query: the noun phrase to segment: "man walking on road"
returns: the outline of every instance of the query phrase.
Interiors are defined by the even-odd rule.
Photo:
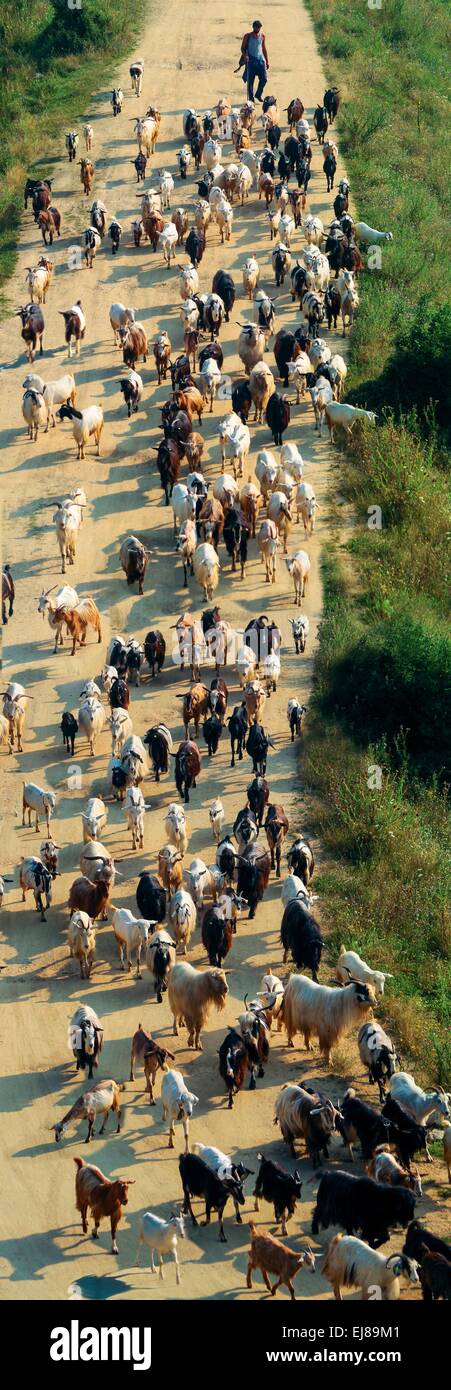
[[[262,102],[263,90],[267,82],[267,72],[269,68],[269,62],[265,38],[260,20],[253,20],[252,31],[245,34],[242,41],[240,62],[239,67],[245,64],[245,72],[242,79],[247,82],[247,94],[250,101]],[[254,85],[256,77],[258,81],[257,91],[254,99]]]

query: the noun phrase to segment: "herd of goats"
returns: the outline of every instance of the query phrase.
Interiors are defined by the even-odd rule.
[[[163,435],[155,451],[166,503],[173,506],[175,543],[187,587],[192,574],[209,606],[198,619],[190,610],[181,614],[170,633],[180,669],[189,668],[193,684],[182,705],[185,736],[175,753],[168,725],[159,722],[140,737],[132,730],[131,697],[145,667],[154,679],[165,671],[166,639],[152,629],[143,639],[112,637],[101,676],[84,681],[78,717],[66,709],[60,721],[64,744],[73,758],[78,738],[87,739],[91,755],[106,724],[112,733],[112,755],[107,769],[111,796],[121,803],[134,850],[143,850],[146,803],[142,784],[152,771],[157,782],[174,767],[178,801],[168,803],[165,822],[167,842],[158,854],[158,873],[140,872],[136,894],[137,912],[114,907],[112,920],[121,968],[141,975],[141,957],[147,963],[158,1003],[168,999],[175,1037],[185,1027],[189,1046],[200,1051],[208,1015],[225,1009],[228,987],[224,962],[233,946],[240,911],[255,917],[273,871],[281,879],[281,855],[289,824],[283,806],[272,801],[265,768],[272,741],[262,722],[264,705],[279,680],[281,631],[263,615],[249,623],[239,640],[215,603],[221,541],[234,571],[245,577],[250,543],[257,541],[268,584],[274,582],[279,547],[294,582],[296,606],[304,600],[311,560],[303,548],[289,558],[287,542],[296,515],[308,540],[314,528],[316,499],[296,445],[282,443],[292,411],[263,356],[272,338],[278,378],[312,403],[316,429],[352,428],[356,417],[375,418],[341,402],[347,364],[320,336],[321,324],[352,326],[364,249],[392,239],[390,234],[353,221],[348,206],[349,183],[341,177],[329,227],[306,210],[312,153],[310,126],[299,97],[289,102],[287,138],[282,137],[277,99],[266,96],[258,120],[265,146],[256,153],[257,109],[248,100],[238,109],[224,99],[202,117],[186,110],[177,171],[163,170],[157,188],[142,192],[141,216],[132,223],[133,243],[161,251],[169,268],[184,248],[189,260],[180,273],[183,350],[176,358],[167,332],[159,333],[153,346],[158,383],[171,379],[172,395],[162,408]],[[247,1080],[251,1090],[270,1064],[271,1038],[285,1030],[290,1048],[300,1033],[309,1052],[314,1038],[327,1062],[341,1037],[356,1032],[360,1059],[369,1083],[379,1089],[379,1107],[348,1089],[341,1103],[304,1084],[282,1085],[273,1120],[294,1159],[299,1142],[315,1168],[335,1159],[319,1179],[311,1231],[341,1227],[322,1254],[321,1273],[339,1299],[343,1288],[357,1288],[361,1298],[399,1299],[401,1278],[421,1286],[424,1299],[451,1298],[451,1249],[414,1215],[423,1194],[416,1156],[431,1162],[428,1143],[432,1126],[444,1128],[444,1158],[451,1178],[450,1099],[440,1087],[425,1091],[400,1067],[395,1044],[372,1014],[388,977],[343,946],[332,986],[318,981],[324,938],[312,912],[314,860],[311,844],[299,833],[287,853],[288,871],[281,888],[283,961],[294,968],[285,981],[268,969],[219,1047],[219,1077],[230,1109]],[[199,1225],[191,1202],[203,1199],[206,1225],[217,1211],[221,1242],[227,1202],[241,1224],[245,1182],[253,1175],[255,1205],[270,1203],[282,1240],[251,1222],[247,1286],[258,1269],[271,1295],[283,1283],[294,1299],[293,1279],[302,1266],[315,1270],[315,1252],[301,1234],[302,1248],[293,1251],[284,1241],[302,1189],[300,1172],[259,1153],[256,1175],[235,1155],[189,1140],[189,1121],[199,1100],[174,1065],[176,1055],[140,1025],[132,1040],[130,1078],[143,1066],[150,1103],[161,1071],[161,1100],[172,1149],[176,1126],[182,1123],[185,1149],[179,1160],[183,1209],[165,1220],[150,1210],[142,1218],[139,1237],[159,1264],[171,1253],[179,1283],[178,1240],[185,1235],[185,1215]],[[231,388],[232,409],[219,424],[222,467],[210,493],[203,469],[202,412],[224,398],[221,326],[229,318],[238,292],[232,274],[218,268],[210,292],[200,293],[199,272],[209,231],[217,225],[222,245],[232,238],[234,216],[255,188],[267,218],[279,304],[286,279],[302,319],[297,330],[275,329],[275,302],[259,285],[259,264],[251,255],[243,267],[243,290],[254,316],[241,330],[238,351],[245,373]],[[95,956],[97,922],[106,921],[117,869],[101,837],[108,814],[103,798],[91,796],[82,817],[81,873],[70,886],[68,943],[83,980],[89,980]],[[233,767],[247,753],[253,767],[246,800],[228,835],[220,796],[208,807],[216,863],[196,857],[186,866],[189,832],[185,809],[201,772],[199,727],[211,759],[227,726]],[[113,1079],[94,1082],[104,1042],[103,1024],[90,1004],[81,1004],[71,1019],[68,1042],[78,1071],[88,1074],[88,1087],[53,1129],[58,1143],[69,1126],[87,1121],[87,1143],[99,1118],[103,1135],[110,1111],[120,1132],[122,1086]],[[99,405],[78,409],[73,375],[47,382],[30,370],[24,384],[23,414],[30,440],[60,420],[70,420],[79,459],[93,440],[99,454],[104,415]],[[27,179],[26,190],[46,251],[27,273],[31,302],[19,310],[29,366],[43,346],[45,302],[54,269],[47,250],[62,228],[59,210],[52,204],[52,180]],[[43,921],[51,903],[59,851],[50,827],[57,800],[50,790],[28,781],[23,784],[23,823],[47,829],[38,855],[22,858],[19,877],[23,900],[30,891]],[[38,611],[48,619],[56,653],[69,635],[74,653],[92,627],[102,641],[101,616],[93,600],[64,583],[41,594]],[[76,1158],[76,1204],[86,1234],[91,1210],[96,1238],[102,1217],[110,1218],[113,1250],[129,1185]],[[109,310],[115,345],[123,347],[124,374],[120,384],[129,416],[140,409],[144,384],[137,367],[148,351],[147,333],[131,309],[118,302]],[[54,518],[63,576],[73,561],[87,497],[81,487],[59,502]],[[339,150],[329,134],[339,107],[339,92],[330,88],[312,116],[329,193],[333,188]],[[25,687],[12,680],[3,696],[0,742],[11,751],[22,752],[27,703]],[[82,243],[88,270],[107,235],[117,256],[124,228],[97,197]],[[136,123],[138,184],[142,183],[159,138],[161,115],[152,105]],[[140,539],[130,535],[121,542],[120,561],[129,585],[143,591],[148,553]],[[280,458],[267,448],[258,451],[254,479],[243,480],[251,439],[248,421],[252,406],[256,422],[266,420]],[[69,354],[80,352],[87,326],[81,300],[63,313]],[[192,227],[184,207],[170,211],[176,176],[184,187],[191,169],[199,189]],[[80,175],[87,196],[95,179],[93,126],[86,125]],[[238,673],[241,700],[227,717],[229,690],[220,671],[232,663]],[[197,969],[186,959],[192,937],[198,927],[210,968]],[[309,618],[298,610],[290,622],[297,654],[305,651]],[[335,1146],[340,1140],[351,1162],[358,1143],[364,1167],[355,1176],[337,1163]],[[14,578],[8,565],[3,572],[3,620],[14,612]],[[290,740],[300,734],[304,706],[293,696],[287,708]],[[387,1258],[382,1248],[394,1230],[407,1230],[402,1248]],[[140,97],[144,64],[138,59],[130,69],[132,89]],[[76,159],[79,135],[73,130],[65,137],[70,164]],[[113,115],[119,117],[125,96],[118,87],[112,93]],[[208,659],[216,669],[209,686],[201,680],[201,667]],[[291,247],[302,231],[306,243],[295,258]],[[233,147],[233,161],[221,162],[226,142]]]

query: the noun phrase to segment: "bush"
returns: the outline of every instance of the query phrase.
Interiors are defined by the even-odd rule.
[[[83,0],[79,8],[70,9],[66,0],[53,0],[52,6],[53,12],[49,21],[40,34],[35,46],[34,55],[39,65],[46,66],[56,57],[82,53],[88,49],[107,48],[120,27],[120,8],[112,7],[108,0]]]
[[[422,296],[415,309],[413,320],[404,325],[395,339],[391,353],[380,376],[370,381],[362,381],[361,385],[349,393],[349,401],[356,404],[365,403],[366,408],[378,410],[388,402],[393,415],[399,420],[409,412],[414,413],[423,434],[427,436],[438,428],[443,432],[445,444],[451,437],[451,305],[435,306],[429,297]],[[376,300],[372,311],[377,314],[384,306]],[[364,329],[368,333],[368,318]]]
[[[417,774],[428,775],[435,773],[442,778],[450,774],[451,764],[450,728],[444,716],[444,691],[451,689],[451,640],[444,630],[407,609],[395,613],[391,619],[362,631],[357,641],[351,641],[342,653],[337,652],[329,677],[328,689],[322,695],[322,707],[326,713],[334,713],[344,721],[360,743],[385,736],[394,763],[398,761],[397,741],[402,730],[405,737],[405,749],[411,766]]]

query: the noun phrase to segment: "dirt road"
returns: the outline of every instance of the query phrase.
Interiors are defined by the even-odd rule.
[[[16,318],[4,321],[0,331],[1,391],[0,398],[6,550],[18,586],[15,617],[6,631],[4,676],[21,680],[31,695],[23,756],[0,759],[5,812],[0,872],[16,874],[2,911],[1,1044],[2,1155],[8,1176],[8,1202],[3,1209],[0,1249],[0,1288],[4,1298],[262,1297],[262,1287],[250,1295],[245,1289],[247,1229],[227,1220],[228,1247],[218,1245],[216,1225],[190,1235],[183,1248],[183,1283],[177,1291],[172,1270],[164,1283],[134,1267],[139,1216],[146,1208],[165,1215],[181,1194],[177,1162],[182,1143],[169,1155],[160,1107],[148,1107],[141,1080],[128,1084],[129,1040],[140,1021],[171,1045],[169,1007],[154,1003],[146,970],[142,982],[120,975],[111,924],[99,929],[96,966],[90,983],[82,986],[66,945],[68,888],[79,867],[81,811],[89,795],[105,789],[110,744],[105,732],[92,759],[80,740],[75,759],[81,770],[81,789],[68,790],[68,766],[58,728],[63,708],[77,709],[84,679],[99,675],[111,631],[144,636],[151,626],[160,626],[168,641],[169,658],[158,682],[146,680],[132,699],[134,730],[141,733],[162,718],[181,736],[179,691],[187,687],[170,658],[170,625],[187,605],[200,612],[203,597],[192,580],[188,599],[174,554],[170,510],[165,508],[150,448],[159,434],[159,412],[168,388],[156,386],[152,358],[143,369],[144,409],[128,424],[119,390],[120,354],[113,346],[107,309],[114,299],[135,306],[151,338],[166,327],[176,353],[182,345],[177,272],[165,269],[161,255],[132,247],[129,225],[138,208],[131,120],[153,101],[164,114],[154,168],[175,170],[185,106],[206,110],[227,90],[237,104],[245,93],[240,78],[230,76],[238,58],[244,11],[232,0],[225,17],[200,8],[191,0],[182,9],[174,4],[156,7],[136,50],[147,62],[142,100],[131,96],[127,62],[116,76],[127,95],[122,115],[113,120],[108,91],[97,93],[84,117],[94,123],[95,194],[127,228],[118,257],[103,247],[92,271],[68,269],[70,250],[89,221],[90,200],[81,195],[77,169],[56,149],[54,195],[63,217],[63,236],[52,251],[56,272],[46,308],[45,354],[34,366],[49,380],[68,368],[59,312],[81,297],[89,328],[75,372],[81,406],[101,401],[106,416],[100,461],[89,446],[85,462],[76,462],[70,425],[59,426],[33,445],[26,440],[21,414],[21,384],[27,371]],[[327,1076],[323,1063],[275,1039],[266,1077],[254,1094],[242,1093],[228,1114],[217,1070],[217,1048],[245,993],[257,989],[264,967],[281,968],[279,887],[272,875],[271,888],[253,923],[243,918],[228,962],[230,995],[225,1015],[211,1017],[201,1055],[187,1050],[183,1036],[176,1043],[177,1064],[200,1099],[191,1137],[237,1153],[255,1170],[259,1149],[291,1163],[272,1125],[273,1102],[283,1081],[318,1079],[334,1096],[344,1080]],[[285,709],[290,694],[308,702],[317,626],[321,616],[320,551],[327,538],[327,496],[332,460],[328,445],[315,437],[310,406],[294,406],[287,438],[299,444],[320,503],[319,522],[309,549],[313,566],[306,607],[312,631],[306,656],[295,657],[288,623],[295,610],[290,580],[280,559],[276,586],[266,587],[254,542],[245,583],[232,575],[222,546],[218,599],[224,616],[237,629],[262,611],[275,617],[283,632],[282,681],[267,708],[266,722],[277,743],[267,766],[272,798],[284,804],[293,830],[308,830],[298,748],[289,743]],[[79,1001],[90,1001],[103,1020],[106,1040],[100,1075],[127,1081],[122,1135],[96,1139],[88,1151],[72,1130],[57,1149],[49,1130],[80,1092],[66,1040],[68,1018]],[[70,658],[68,648],[53,656],[50,630],[36,611],[40,590],[61,582],[51,504],[79,482],[90,499],[74,569],[66,577],[83,594],[92,593],[103,615],[103,641]],[[271,60],[270,85],[283,107],[299,91],[310,116],[326,85],[309,17],[298,1],[272,7],[268,36]],[[20,900],[17,869],[21,854],[39,853],[40,836],[21,828],[21,786],[24,775],[58,792],[55,834],[62,848],[62,869],[46,925]],[[74,1205],[74,1155],[83,1152],[109,1174],[135,1178],[115,1262],[106,1229],[98,1246],[82,1236]],[[164,842],[163,811],[176,792],[171,777],[158,786],[148,780],[145,853],[132,854],[120,807],[110,803],[105,841],[123,863],[113,900],[133,908],[138,870],[156,867],[156,854]],[[211,768],[202,750],[202,772],[189,809],[191,853],[215,859],[208,827],[208,804],[220,793],[229,828],[244,801],[251,767],[248,757],[232,772],[226,738]],[[209,289],[216,268],[230,268],[241,287],[241,266],[249,253],[258,255],[263,288],[273,287],[266,216],[254,190],[245,208],[236,208],[232,243],[222,248],[214,226],[201,269],[201,290]],[[143,598],[128,590],[118,563],[119,542],[133,531],[152,551]],[[25,217],[17,272],[11,285],[11,311],[25,301],[24,272],[42,250],[30,213]],[[232,319],[222,335],[226,371],[237,375],[237,322],[246,322],[250,312],[240,292]],[[304,1191],[291,1237],[296,1245],[308,1229],[316,1181],[302,1160]],[[208,442],[207,476],[212,480],[220,472],[217,425],[226,408],[218,402],[204,427]],[[321,215],[331,212],[316,142],[309,208]],[[305,1274],[297,1282],[304,1297],[326,1298],[329,1291],[319,1275]],[[287,289],[277,303],[277,326],[299,322]],[[177,179],[174,204],[193,204],[195,185],[192,175],[185,186]],[[252,427],[252,466],[259,446],[271,446],[266,427]],[[197,931],[190,957],[196,966],[207,963]],[[300,527],[292,528],[291,553],[303,543]],[[237,677],[228,671],[232,701],[237,698]],[[351,1045],[349,1079],[356,1074],[356,1051]],[[257,1220],[271,1222],[266,1208]]]

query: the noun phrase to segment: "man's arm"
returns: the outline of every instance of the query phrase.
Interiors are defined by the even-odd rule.
[[[266,45],[266,40],[264,35],[262,35],[262,49],[264,58],[268,69],[269,69],[269,60]]]
[[[243,38],[241,46],[241,58],[244,63],[247,59],[247,50],[249,37],[249,33],[246,33]]]

